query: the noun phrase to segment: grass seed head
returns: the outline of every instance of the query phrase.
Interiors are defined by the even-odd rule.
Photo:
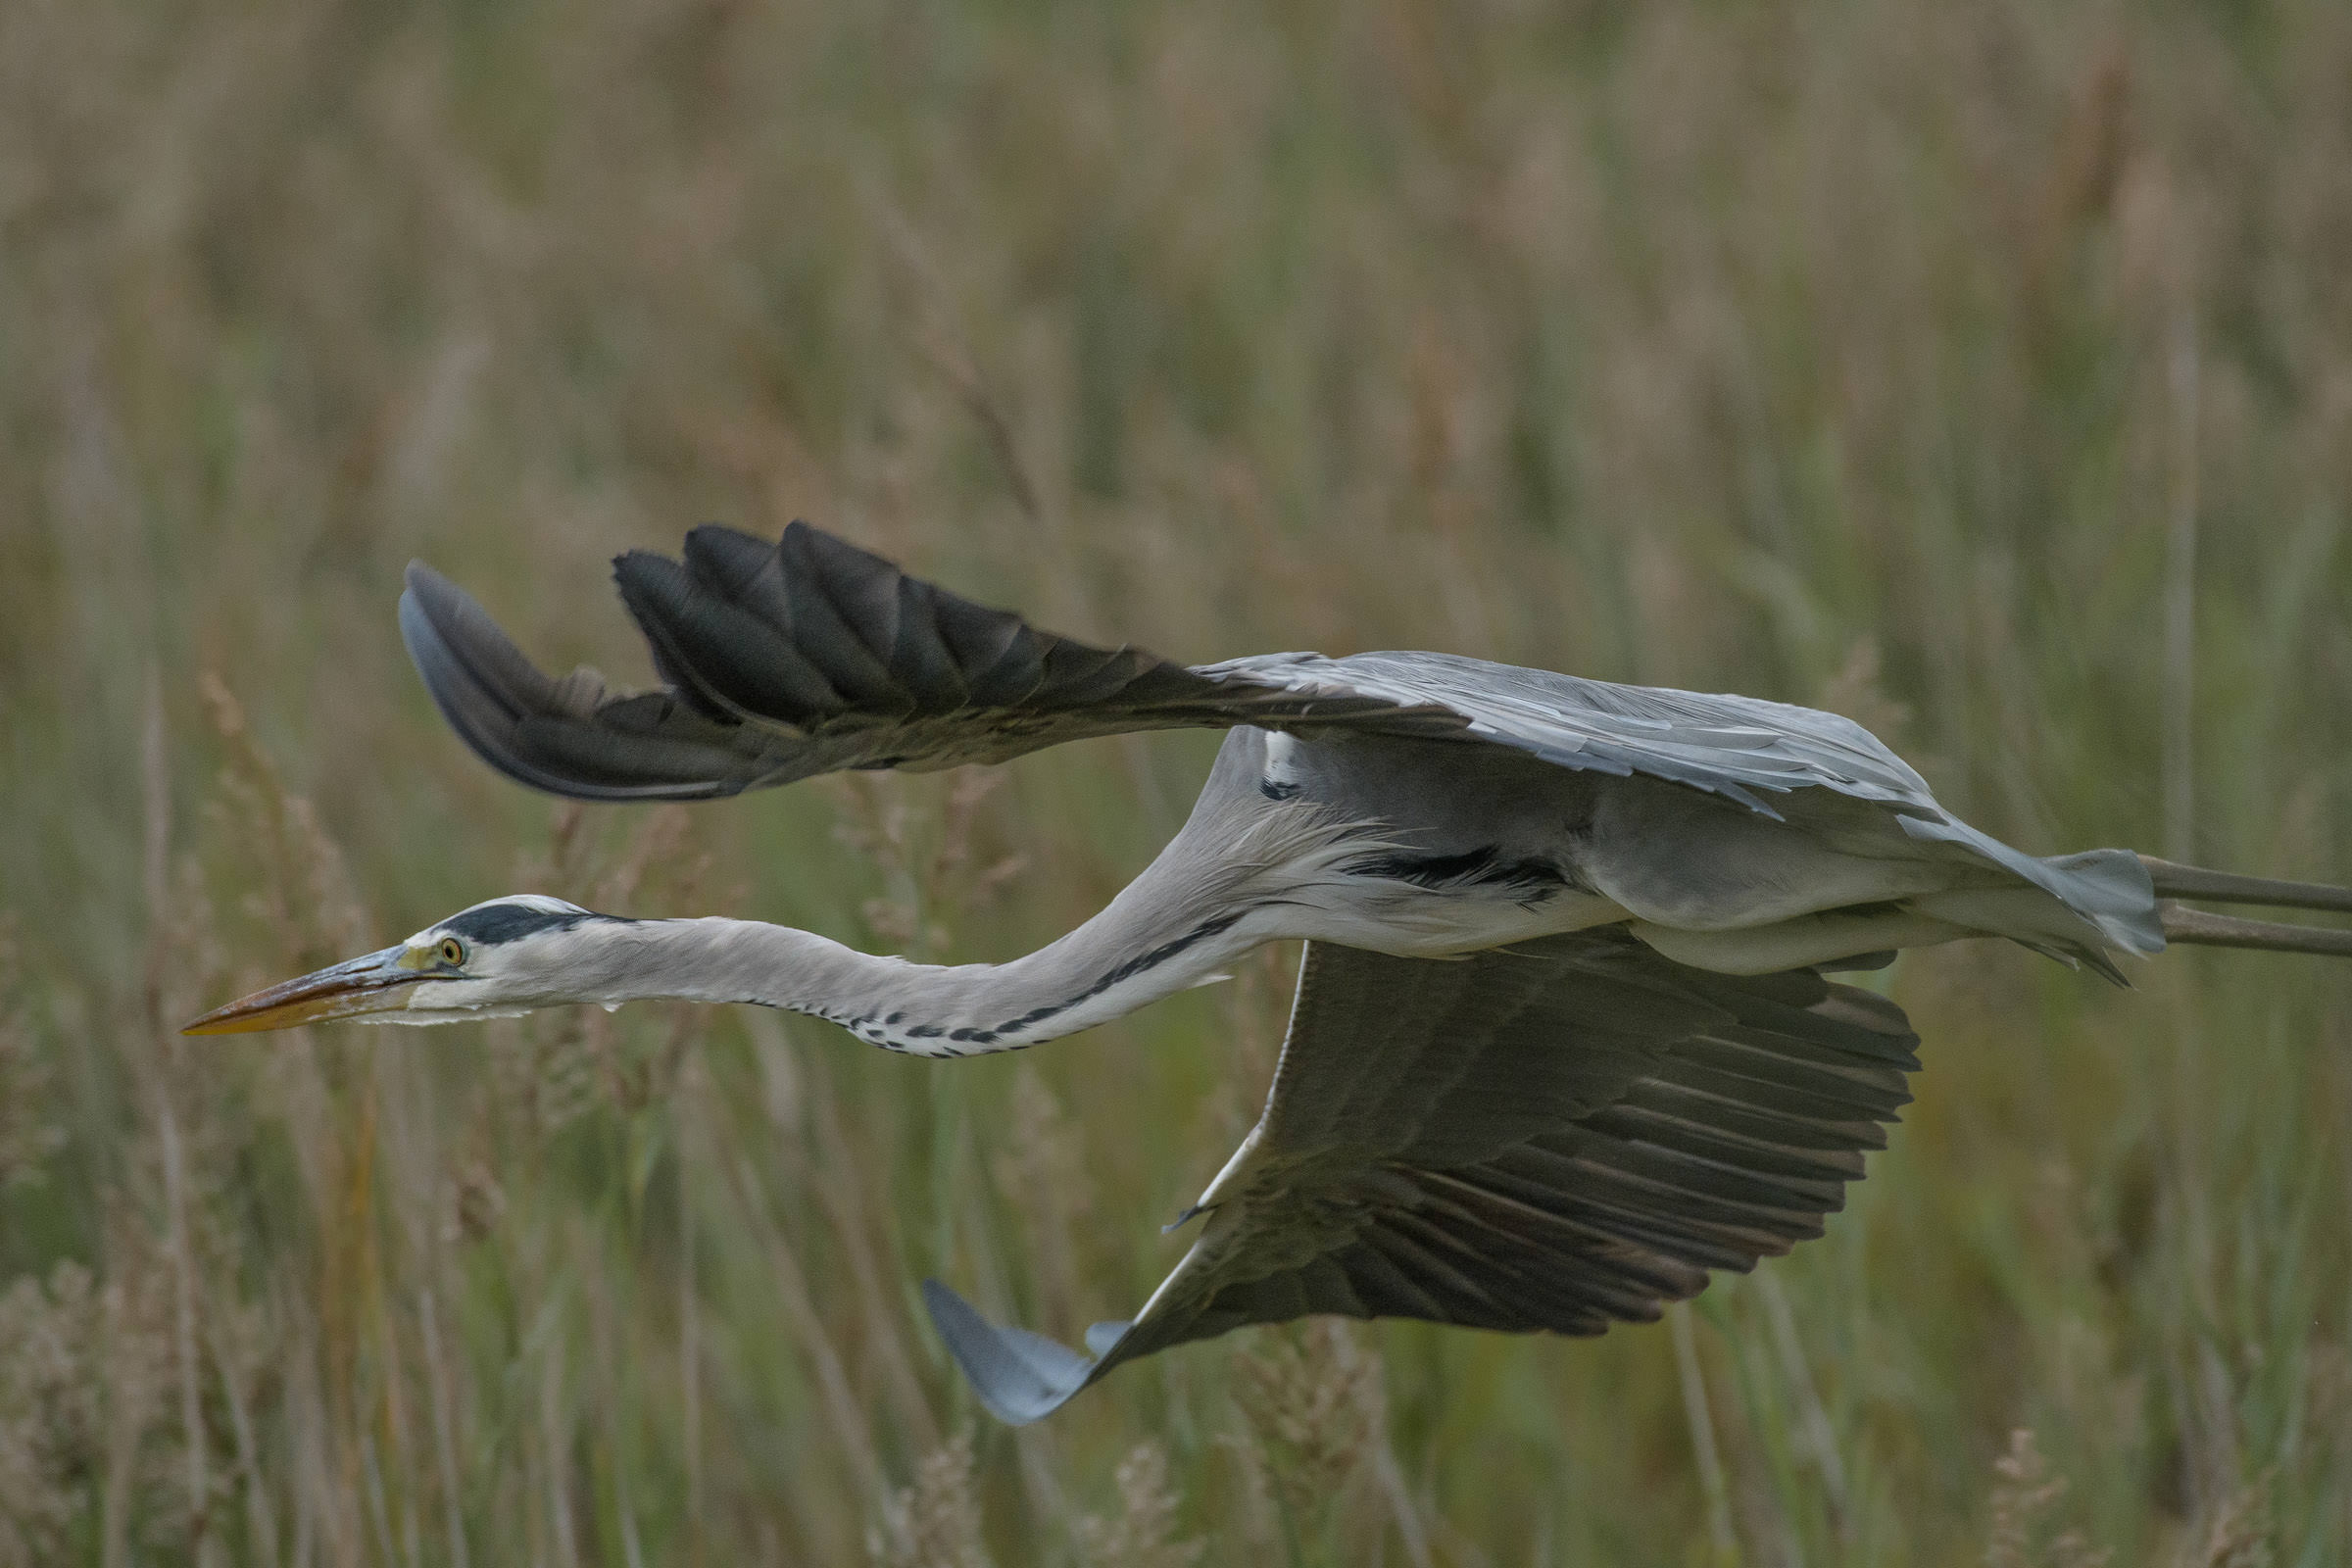
[[[982,1537],[982,1519],[974,1484],[972,1436],[966,1429],[919,1460],[913,1482],[885,1500],[879,1524],[869,1536],[867,1550],[877,1568],[993,1568]]]

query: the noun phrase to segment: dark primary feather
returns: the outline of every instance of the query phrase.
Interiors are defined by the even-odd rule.
[[[1892,1003],[1806,971],[1743,979],[1682,967],[1620,934],[1556,937],[1453,962],[1406,959],[1310,943],[1291,1026],[1265,1110],[1238,1169],[1215,1186],[1206,1230],[1134,1324],[1096,1326],[1093,1360],[1023,1331],[996,1328],[942,1285],[925,1291],[940,1331],[987,1405],[1006,1421],[1033,1421],[1123,1360],[1244,1325],[1323,1313],[1404,1317],[1507,1331],[1596,1335],[1612,1321],[1654,1319],[1666,1303],[1698,1293],[1712,1268],[1743,1269],[1819,1232],[1907,1099],[1917,1038]]]
[[[556,681],[537,670],[469,596],[420,563],[410,566],[400,620],[412,657],[451,726],[483,758],[520,783],[587,799],[712,798],[844,768],[935,767],[997,761],[1067,740],[1138,729],[1363,721],[1420,732],[1460,730],[1463,720],[1438,708],[1403,713],[1393,700],[1207,677],[1135,648],[1102,649],[1036,629],[1014,613],[986,608],[906,575],[890,563],[798,521],[775,544],[712,525],[689,533],[682,562],[640,551],[620,556],[613,570],[623,601],[649,643],[664,691],[613,693],[590,670]]]

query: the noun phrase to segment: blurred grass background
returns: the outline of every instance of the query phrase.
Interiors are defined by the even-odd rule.
[[[403,564],[423,556],[473,589],[542,659],[646,677],[605,561],[711,517],[769,532],[801,514],[1047,625],[1187,657],[1399,646],[1835,706],[1879,727],[1973,821],[2038,853],[2122,843],[2251,871],[2351,880],[2352,10],[2330,0],[1624,0],[1231,4],[733,0],[10,0],[0,34],[0,1564],[1439,1563],[2336,1564],[2352,1556],[2352,996],[2318,960],[2176,953],[2123,994],[2006,950],[1912,954],[1890,975],[1927,1039],[1919,1103],[1828,1236],[1658,1326],[1572,1344],[1387,1325],[1250,1334],[1155,1358],[1019,1434],[978,1415],[914,1308],[926,1272],[1057,1336],[1132,1309],[1183,1245],[1157,1235],[1254,1115],[1286,1002],[1288,955],[1052,1051],[948,1066],[890,1058],[804,1019],[649,1007],[418,1034],[345,1029],[193,1043],[171,1029],[206,1005],[521,888],[632,913],[734,912],[956,959],[1016,954],[1096,909],[1180,822],[1214,737],[1098,742],[979,777],[834,781],[693,810],[558,808],[490,775],[442,729],[402,657],[391,612]]]

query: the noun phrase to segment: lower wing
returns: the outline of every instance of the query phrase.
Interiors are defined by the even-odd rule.
[[[1917,1038],[1891,1002],[1805,971],[1740,979],[1678,966],[1625,936],[1592,932],[1438,963],[1310,944],[1290,1030],[1262,1118],[1202,1199],[1204,1233],[1132,1322],[1096,1324],[1086,1356],[1023,1330],[996,1327],[943,1284],[925,1283],[936,1327],[985,1404],[1004,1421],[1033,1422],[1125,1360],[1243,1326],[1323,1313],[1410,1318],[1504,1331],[1597,1335],[1612,1321],[1643,1321],[1703,1289],[1710,1269],[1742,1270],[1820,1232],[1905,1102]]]

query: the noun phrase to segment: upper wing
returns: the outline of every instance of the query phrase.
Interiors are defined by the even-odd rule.
[[[1773,815],[1759,793],[1819,786],[1942,817],[1923,780],[1861,727],[1833,714],[1746,698],[1623,686],[1440,654],[1271,655],[1188,669],[1132,647],[1104,650],[1057,636],[907,576],[882,559],[798,521],[775,544],[714,525],[692,530],[680,561],[634,551],[614,563],[621,597],[649,642],[664,690],[616,693],[586,668],[556,680],[536,669],[467,594],[420,564],[410,566],[400,621],[412,657],[451,726],[484,759],[521,783],[590,800],[722,796],[841,768],[936,767],[1000,760],[1071,739],[1146,728],[1335,725],[1489,741],[1581,769],[1643,773],[1721,793]]]
[[[1561,765],[1621,775],[1638,772],[1720,793],[1768,815],[1778,815],[1755,792],[1816,787],[1942,815],[1924,780],[1865,728],[1839,715],[1755,698],[1623,685],[1437,653],[1386,651],[1332,660],[1312,653],[1255,656],[1199,668],[1200,674],[1253,686],[1285,686],[1298,693],[1383,699],[1403,709],[1443,708],[1466,720],[1467,735],[1532,753]]]
[[[904,574],[888,562],[798,521],[775,544],[714,525],[688,534],[683,561],[633,551],[614,563],[619,593],[650,644],[664,691],[613,692],[590,669],[554,680],[534,667],[470,597],[426,566],[412,564],[401,605],[401,628],[413,659],[446,719],[484,760],[523,784],[586,799],[711,798],[843,768],[934,767],[1000,760],[1066,740],[1144,728],[1374,721],[1387,730],[1459,732],[1465,721],[1444,708],[1400,706],[1389,696],[1306,691],[1238,675],[1206,676],[1131,647],[1105,651],[1036,629],[1014,614],[982,607]]]
[[[1703,1288],[1709,1268],[1742,1269],[1819,1232],[1903,1102],[1917,1040],[1892,1003],[1805,971],[1744,979],[1685,968],[1622,935],[1592,932],[1437,963],[1310,943],[1289,1033],[1263,1116],[1200,1201],[1210,1214],[1202,1235],[1131,1324],[1096,1324],[1093,1360],[1023,1330],[996,1328],[944,1285],[925,1284],[933,1319],[985,1404],[1007,1422],[1035,1421],[1121,1361],[1240,1326],[1321,1313],[1407,1317],[1498,1330],[1599,1334],[1611,1320],[1645,1320]]]

